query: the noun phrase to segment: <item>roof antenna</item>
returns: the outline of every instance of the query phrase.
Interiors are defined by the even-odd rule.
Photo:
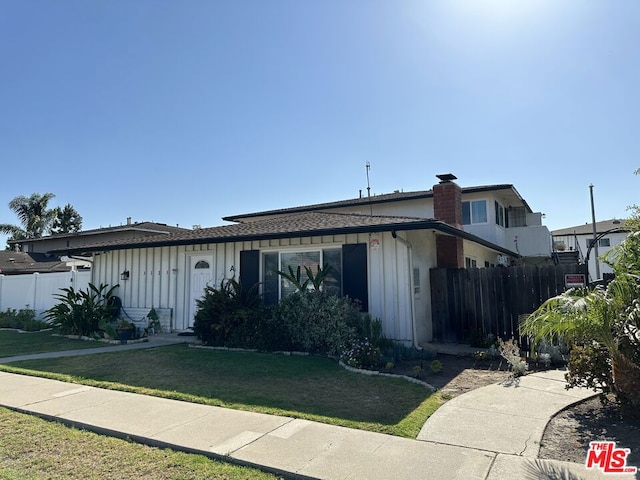
[[[367,196],[370,208],[370,216],[373,216],[372,205],[370,199],[370,182],[369,178],[370,162],[367,161],[366,164],[367,187]]]

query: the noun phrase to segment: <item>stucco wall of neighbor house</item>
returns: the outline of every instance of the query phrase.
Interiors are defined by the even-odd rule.
[[[368,264],[369,312],[373,317],[382,319],[384,334],[390,338],[407,342],[413,341],[411,317],[409,257],[406,246],[386,232],[373,235],[366,234],[334,235],[313,237],[185,246],[176,246],[110,251],[95,255],[92,277],[93,283],[120,284],[117,294],[122,299],[124,308],[172,308],[174,313],[172,330],[186,330],[192,322],[191,315],[190,273],[191,257],[205,255],[212,262],[214,283],[218,286],[222,279],[232,277],[239,274],[241,250],[280,251],[301,249],[335,247],[351,243],[363,243],[368,245]],[[428,282],[424,281],[423,292],[430,305]],[[425,302],[419,308],[426,316],[429,307]],[[125,271],[129,272],[128,280],[121,280],[120,275]],[[427,262],[421,269],[421,275],[427,275]]]

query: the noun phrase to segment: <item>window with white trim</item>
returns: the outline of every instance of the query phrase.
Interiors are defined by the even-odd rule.
[[[309,268],[314,275],[318,272],[318,267],[322,265],[329,265],[332,269],[323,282],[322,291],[342,295],[342,248],[333,248],[329,249],[296,251],[263,252],[263,297],[266,304],[276,304],[278,300],[295,292],[296,288],[291,282],[277,273],[279,271],[289,273],[289,266],[296,275],[299,266],[300,270],[300,283],[304,283],[308,278],[305,267]],[[310,282],[308,288],[313,288]]]
[[[488,223],[487,203],[486,200],[476,200],[470,201],[462,202],[462,207],[463,225]]]

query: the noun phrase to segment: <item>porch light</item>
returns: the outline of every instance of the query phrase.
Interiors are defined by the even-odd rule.
[[[127,269],[120,274],[120,279],[123,280],[128,280],[130,275],[130,273]]]

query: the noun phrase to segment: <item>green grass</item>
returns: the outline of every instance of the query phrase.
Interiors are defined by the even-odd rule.
[[[193,348],[183,345],[55,359],[23,361],[0,367],[3,371],[20,371],[24,369],[65,375],[59,379],[106,388],[119,389],[188,401],[258,412],[283,415],[412,438],[416,437],[425,421],[442,403],[441,397],[422,386],[399,379],[366,376],[345,371],[333,359],[311,356],[290,356],[260,353],[231,352]]]
[[[139,480],[198,479],[239,480],[246,479],[274,480],[278,477],[250,468],[233,465],[200,455],[176,452],[168,449],[155,448],[68,427],[61,424],[0,408],[0,480],[53,480],[57,479],[74,480],[117,480],[134,478]]]
[[[0,358],[13,356],[49,352],[93,348],[109,346],[109,344],[101,342],[72,339],[51,335],[56,332],[48,331],[20,333],[16,331],[8,330],[0,330]]]

